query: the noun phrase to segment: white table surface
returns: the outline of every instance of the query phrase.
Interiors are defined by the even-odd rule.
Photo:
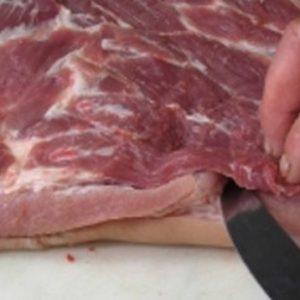
[[[207,248],[143,246],[124,244],[97,244],[94,251],[89,250],[87,246],[71,248],[64,248],[39,252],[0,252],[0,300],[27,300],[86,299],[120,300],[131,299],[154,300],[158,299],[169,300],[198,300],[202,299],[239,300],[264,300],[269,299],[252,278],[236,253],[232,250],[224,250]],[[67,253],[75,257],[75,262],[69,262],[66,258]]]

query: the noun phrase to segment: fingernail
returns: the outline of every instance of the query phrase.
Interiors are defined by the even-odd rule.
[[[266,139],[264,142],[264,151],[267,153],[265,154],[272,155],[272,150],[270,145],[268,141]]]
[[[289,174],[291,169],[291,165],[286,155],[283,155],[280,160],[279,167],[280,165],[280,170],[282,177],[287,178]]]

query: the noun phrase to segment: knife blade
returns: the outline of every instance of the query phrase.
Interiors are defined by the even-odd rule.
[[[250,271],[268,295],[273,299],[300,300],[300,250],[293,241],[274,219],[263,204],[258,195],[254,192],[240,188],[231,181],[225,188],[222,198],[222,207],[224,219],[228,230],[234,244],[243,260],[246,264]]]

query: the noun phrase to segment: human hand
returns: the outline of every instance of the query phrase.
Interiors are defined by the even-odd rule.
[[[267,75],[263,99],[260,109],[260,117],[263,131],[265,138],[265,150],[270,154],[276,157],[280,158],[280,170],[283,177],[290,183],[300,183],[300,20],[296,20],[291,23],[286,30]]]

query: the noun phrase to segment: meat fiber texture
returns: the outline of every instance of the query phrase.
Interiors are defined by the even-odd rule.
[[[282,0],[249,1],[231,0],[57,0],[1,0],[0,5],[0,191],[3,235],[30,235],[56,232],[95,223],[97,202],[100,194],[111,199],[104,216],[114,218],[125,212],[128,198],[135,217],[143,217],[146,212],[156,216],[169,210],[176,211],[181,199],[193,198],[200,173],[207,172],[233,178],[241,187],[290,196],[300,192],[299,186],[288,186],[278,177],[277,162],[264,153],[262,145],[263,139],[258,117],[258,113],[266,72],[284,29],[290,21],[300,16],[300,1]],[[73,215],[73,223],[58,223],[69,214]],[[165,192],[177,201],[161,202]],[[151,205],[147,202],[148,196],[153,200]],[[47,223],[47,211],[51,220]],[[177,187],[188,187],[184,191]],[[117,185],[120,189],[112,191]]]

